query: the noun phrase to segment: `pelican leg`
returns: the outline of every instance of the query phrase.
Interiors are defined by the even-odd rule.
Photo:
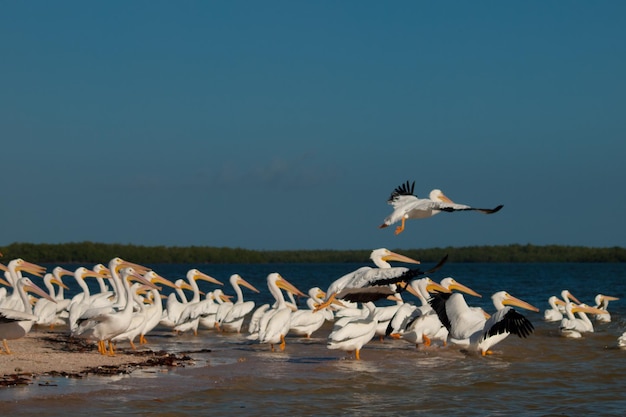
[[[401,225],[396,228],[395,233],[397,235],[403,232],[403,231],[405,227],[405,217],[403,217],[401,221]]]
[[[132,349],[135,350],[136,350],[136,346],[133,341],[134,340],[130,340],[130,344]]]
[[[109,339],[108,343],[109,349],[109,356],[115,356],[115,352],[114,349],[113,344]]]
[[[274,344],[270,344],[271,350],[271,352],[274,352]]]
[[[422,336],[424,343],[425,346],[430,346],[431,344],[431,339],[427,336],[423,334]]]
[[[360,360],[360,349],[356,349],[355,352],[355,356],[356,360]]]
[[[281,342],[279,346],[281,351],[284,351],[285,349],[286,344],[284,335],[282,335],[280,336]]]
[[[106,353],[105,343],[103,340],[99,340],[98,343],[98,352],[103,355],[107,354]]]
[[[146,344],[147,342],[147,341],[144,335],[142,333],[140,336],[140,344]]]
[[[9,348],[7,342],[7,340],[5,339],[3,339],[3,347],[4,345],[5,352],[2,353],[10,354],[12,353]]]

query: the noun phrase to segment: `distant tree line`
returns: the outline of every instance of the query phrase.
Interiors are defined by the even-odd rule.
[[[3,257],[0,262],[5,263],[14,258],[21,258],[33,263],[105,263],[112,258],[118,256],[133,262],[148,264],[187,264],[276,263],[368,263],[371,249],[355,250],[288,250],[266,251],[237,248],[192,246],[186,247],[151,246],[95,243],[87,242],[53,244],[15,243],[0,248]],[[544,246],[512,244],[513,245],[454,247],[419,249],[390,249],[425,262],[436,262],[447,254],[450,262],[526,263],[541,262],[626,262],[626,248],[616,247],[603,248],[551,245]]]

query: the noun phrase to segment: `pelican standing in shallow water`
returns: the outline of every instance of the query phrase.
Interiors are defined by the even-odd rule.
[[[566,312],[566,317],[563,318],[560,324],[559,330],[562,336],[573,338],[581,338],[583,333],[594,332],[593,324],[586,314],[602,314],[602,310],[583,304],[575,304],[571,302],[567,302],[565,306]]]
[[[219,310],[221,312],[216,317],[216,329],[226,332],[234,332],[239,333],[245,317],[249,313],[255,308],[255,301],[244,301],[243,294],[241,288],[243,286],[258,294],[260,291],[238,274],[232,274],[229,280],[236,294],[237,298],[234,303],[231,303],[229,309]]]
[[[377,326],[376,313],[376,308],[373,302],[368,302],[363,305],[363,314],[359,317],[351,317],[345,322],[337,321],[328,337],[327,349],[337,349],[349,352],[355,351],[355,359],[360,361],[360,351],[364,345],[368,343],[375,335]]]
[[[112,339],[117,336],[125,332],[129,327],[132,321],[134,304],[133,291],[129,282],[131,278],[134,279],[150,288],[156,288],[156,285],[146,279],[131,267],[127,267],[120,270],[120,276],[122,287],[126,293],[125,299],[125,304],[122,310],[116,311],[108,307],[100,308],[96,308],[86,311],[77,322],[77,328],[72,332],[72,336],[96,340],[98,345],[98,351],[103,355],[108,355],[113,356],[114,352]],[[108,342],[108,350],[105,344]]]
[[[274,351],[274,345],[278,343],[281,351],[285,349],[286,344],[285,337],[289,331],[291,323],[291,317],[292,311],[291,307],[287,304],[281,289],[288,291],[298,296],[307,296],[277,273],[270,273],[267,278],[267,284],[270,292],[276,301],[275,305],[271,308],[260,318],[259,322],[258,339],[260,343],[266,344],[270,344],[271,351]]]
[[[438,189],[433,189],[430,193],[428,198],[419,199],[414,193],[414,189],[415,181],[411,185],[408,180],[405,185],[403,184],[394,190],[388,200],[388,204],[392,205],[394,209],[392,213],[384,219],[384,221],[378,228],[385,228],[400,221],[401,225],[396,228],[395,235],[399,234],[405,229],[405,221],[408,219],[421,219],[431,217],[443,211],[449,212],[460,211],[478,211],[487,214],[497,213],[504,205],[500,205],[492,209],[476,208],[462,204],[457,204],[444,195],[442,191]]]
[[[184,332],[190,330],[196,335],[198,334],[199,319],[203,304],[200,298],[200,290],[196,281],[199,280],[203,280],[218,285],[223,285],[223,283],[216,279],[194,268],[188,271],[186,277],[189,285],[192,289],[193,293],[192,297],[185,305],[174,327],[174,331],[179,332]],[[168,303],[168,312],[170,308]]]
[[[486,314],[481,310],[473,310],[467,304],[460,293],[448,294],[433,297],[431,304],[441,320],[449,331],[449,340],[455,344],[465,346],[472,350],[478,351],[484,356],[492,353],[491,347],[503,340],[511,333],[523,338],[527,337],[533,331],[534,327],[530,321],[510,306],[515,306],[537,312],[537,308],[524,301],[517,298],[504,291],[500,291],[493,294],[492,299],[496,312],[487,319]]]
[[[597,294],[595,298],[595,307],[605,312],[602,314],[598,314],[594,315],[595,321],[607,323],[611,321],[611,316],[608,310],[608,306],[610,301],[614,301],[619,300],[619,298],[602,294]]]
[[[308,338],[323,325],[326,320],[333,321],[334,315],[330,308],[326,308],[320,311],[315,311],[316,308],[319,302],[325,298],[325,293],[318,287],[313,287],[308,292],[309,298],[306,300],[307,308],[300,309],[292,313],[290,328],[290,333]]]

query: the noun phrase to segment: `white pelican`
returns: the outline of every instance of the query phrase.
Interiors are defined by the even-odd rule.
[[[192,289],[193,293],[192,297],[185,305],[176,322],[174,329],[177,332],[184,332],[190,330],[196,335],[198,330],[200,314],[202,310],[202,306],[200,290],[196,281],[198,280],[202,280],[219,285],[223,285],[223,283],[216,279],[194,268],[188,271],[186,277],[188,282]],[[168,303],[168,311],[170,307]]]
[[[437,271],[447,261],[447,255],[434,267],[427,271],[419,269],[411,269],[404,267],[392,267],[387,261],[392,260],[409,263],[421,263],[383,248],[372,251],[371,258],[379,268],[362,267],[340,278],[332,283],[326,292],[327,296],[326,302],[321,304],[318,308],[328,307],[335,299],[353,302],[366,302],[379,300],[404,290],[410,281],[422,275]],[[397,283],[398,287],[392,286]]]
[[[147,342],[145,335],[154,329],[160,322],[162,317],[163,311],[162,297],[161,294],[157,288],[149,288],[151,297],[148,300],[148,305],[143,306],[147,318],[141,327],[141,330],[139,334],[139,340],[140,344],[146,344]],[[148,271],[143,277],[154,283],[155,281],[165,283],[160,279],[167,281],[166,285],[170,286],[174,285],[173,288],[178,289],[177,285],[173,284],[153,271]]]
[[[427,300],[430,296],[430,292],[450,293],[451,289],[435,282],[428,277],[423,278],[411,281],[407,290],[416,296],[422,304],[411,309],[401,307],[396,316],[391,321],[387,330],[387,334],[394,338],[402,338],[416,345],[423,343],[427,346],[431,344],[431,339],[435,338],[441,340],[445,345],[447,338],[448,332],[432,309]],[[455,285],[460,286],[456,281],[450,281],[449,286]]]
[[[469,307],[460,293],[435,295],[431,300],[431,304],[442,322],[449,331],[449,341],[458,345],[467,346],[471,349],[480,351],[483,356],[490,353],[490,348],[512,333],[524,338],[530,334],[534,328],[531,322],[509,306],[511,305],[537,312],[539,310],[526,302],[512,296],[503,290],[492,295],[492,299],[496,312],[488,320],[486,313],[480,309],[473,309]]]
[[[388,200],[388,204],[392,205],[394,209],[392,213],[384,219],[384,221],[378,228],[385,228],[401,220],[401,225],[396,228],[395,233],[397,235],[403,231],[406,219],[419,219],[431,217],[443,211],[449,212],[474,210],[487,214],[497,213],[504,205],[500,205],[492,209],[475,208],[467,205],[454,203],[438,189],[434,189],[429,193],[429,198],[419,199],[414,193],[414,189],[415,181],[411,185],[408,180],[405,185],[403,184],[394,190]]]
[[[296,295],[306,297],[306,295],[299,290],[285,279],[278,273],[270,273],[267,277],[267,284],[270,292],[276,301],[276,304],[270,309],[260,318],[259,323],[258,339],[260,343],[266,344],[270,344],[272,352],[274,349],[274,345],[280,343],[279,347],[281,351],[285,349],[285,337],[289,331],[292,311],[286,302],[281,288]]]
[[[259,340],[259,330],[261,319],[268,311],[271,307],[269,303],[266,303],[256,308],[251,317],[248,326],[248,335],[246,338],[249,340]]]
[[[52,328],[56,325],[65,325],[66,321],[59,316],[69,304],[70,300],[69,299],[65,299],[58,301],[54,287],[54,285],[58,285],[60,288],[69,289],[62,281],[58,279],[51,273],[46,273],[43,279],[51,299],[45,298],[39,298],[34,305],[33,314],[37,316],[38,318],[36,322],[37,325],[46,325]],[[71,274],[68,270],[67,272]]]
[[[551,308],[544,310],[544,320],[548,322],[554,322],[561,321],[563,318],[562,308],[560,308],[565,306],[565,301],[561,300],[556,296],[549,296],[548,302]]]
[[[21,297],[15,287],[18,281],[23,278],[22,271],[40,277],[42,277],[45,271],[45,268],[35,264],[26,261],[20,258],[12,259],[6,266],[0,263],[0,269],[4,270],[6,280],[14,290],[8,293],[0,305],[1,308],[5,308],[19,310],[22,308],[22,304]]]
[[[602,314],[602,310],[583,304],[575,304],[571,302],[567,302],[565,306],[566,312],[566,316],[561,321],[559,329],[560,332],[563,336],[571,338],[578,338],[582,337],[582,333],[590,332],[594,331],[593,325],[586,313],[593,314]],[[575,316],[576,313],[578,317]]]
[[[199,319],[199,326],[206,329],[216,329],[216,320],[218,311],[221,305],[226,303],[230,303],[231,296],[224,294],[222,290],[219,288],[206,294],[205,299],[200,302],[202,306],[198,309]]]
[[[30,332],[32,326],[38,318],[33,312],[32,306],[26,291],[34,293],[53,302],[52,297],[35,284],[28,278],[20,278],[14,286],[14,288],[20,299],[22,305],[12,309],[6,308],[0,308],[0,339],[2,339],[5,352],[3,353],[12,354],[6,341],[21,338]]]
[[[260,291],[244,279],[238,274],[232,274],[229,280],[236,294],[237,298],[235,302],[231,304],[229,310],[219,310],[216,316],[216,325],[217,329],[226,332],[234,332],[239,333],[245,317],[249,313],[255,308],[255,301],[244,301],[242,291],[240,287],[241,285],[257,293]]]
[[[388,305],[382,306],[375,306],[375,315],[374,315],[377,325],[375,334],[379,339],[382,343],[386,335],[387,329],[391,321],[401,306],[405,304],[401,294],[397,292],[397,294],[387,297],[387,300],[395,302],[395,304]]]
[[[291,314],[291,318],[290,333],[308,338],[324,324],[327,320],[331,321],[334,317],[333,312],[328,308],[323,309],[320,311],[315,311],[317,306],[325,297],[325,293],[318,287],[314,287],[308,290],[309,298],[306,300],[307,308],[299,309]]]
[[[141,283],[134,283],[131,287],[130,293],[138,309],[133,311],[132,318],[128,328],[124,332],[117,335],[111,339],[113,342],[128,341],[132,349],[137,350],[133,340],[138,336],[140,337],[140,344],[148,343],[144,336],[155,327],[160,322],[162,311],[162,303],[159,289],[155,287],[148,287]],[[144,279],[154,284],[160,283],[176,289],[175,284],[151,270],[142,275]],[[145,297],[139,295],[139,292],[143,292],[149,290],[152,298],[146,302]]]
[[[91,292],[84,278],[101,276],[101,274],[81,266],[74,271],[73,275],[77,283],[81,287],[82,292],[77,293],[72,299],[68,307],[69,315],[68,322],[71,332],[76,330],[78,321],[83,314],[90,309],[107,307],[113,310],[113,301],[107,296],[97,294],[92,296]]]
[[[186,289],[192,291],[193,289],[184,279],[177,279],[175,282],[175,290],[168,295],[166,301],[166,307],[162,312],[161,322],[159,323],[167,327],[174,328],[178,322],[180,316],[185,307],[188,302],[188,300],[183,290]]]
[[[355,351],[355,360],[360,360],[360,351],[364,345],[368,343],[375,335],[376,331],[377,323],[375,316],[375,306],[372,302],[368,302],[363,305],[363,316],[349,319],[346,323],[338,321],[334,323],[333,329],[328,336],[327,349],[337,349],[349,352]]]
[[[114,355],[112,339],[117,336],[126,331],[130,325],[132,320],[134,303],[131,286],[129,282],[131,278],[151,288],[156,288],[156,285],[146,279],[131,267],[127,267],[120,270],[121,282],[126,293],[124,309],[117,311],[112,311],[108,308],[102,309],[92,309],[84,313],[79,320],[76,330],[72,332],[72,336],[76,336],[88,339],[94,339],[98,341],[98,351],[103,355],[107,354]],[[108,351],[105,343],[108,342]]]
[[[512,296],[504,291],[500,291],[492,295],[492,300],[497,311],[486,321],[483,331],[475,334],[470,339],[470,344],[480,351],[483,356],[491,353],[490,348],[506,338],[510,334],[514,334],[522,338],[527,337],[534,329],[532,323],[525,317],[511,307],[507,306],[515,306],[537,312],[540,310],[526,302]]]
[[[575,302],[577,304],[582,304],[569,290],[565,289],[561,291],[561,295],[562,299],[560,299],[556,296],[549,297],[548,302],[551,308],[544,310],[544,320],[548,322],[559,322],[563,319],[565,311],[565,306],[566,302],[571,301]]]
[[[623,349],[626,349],[626,332],[625,332],[620,336],[618,338],[618,346]]]
[[[606,323],[611,321],[611,316],[608,310],[608,305],[610,301],[620,300],[619,298],[602,294],[597,294],[595,298],[595,303],[596,303],[595,307],[603,311],[603,314],[598,314],[594,315],[595,320]]]

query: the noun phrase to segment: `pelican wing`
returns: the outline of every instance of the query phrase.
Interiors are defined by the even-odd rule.
[[[376,301],[387,297],[396,293],[390,286],[371,286],[370,287],[360,288],[347,288],[336,294],[336,298],[352,302],[361,302],[363,303],[371,301]]]
[[[402,184],[394,189],[389,198],[388,201],[389,204],[393,204],[400,198],[404,196],[411,196],[415,197],[414,192],[415,180],[411,184],[407,179],[406,183]]]
[[[497,312],[489,319],[485,325],[485,331],[483,334],[483,340],[489,337],[505,333],[515,334],[521,338],[525,338],[533,332],[534,327],[528,319],[512,308],[508,307]]]
[[[437,315],[441,322],[449,332],[451,328],[451,323],[446,310],[446,303],[450,297],[451,297],[452,293],[435,293],[429,300],[429,304]]]
[[[5,308],[0,308],[0,323],[9,323],[19,321],[34,321],[38,320],[38,316],[28,313],[22,311]]]
[[[433,209],[435,209],[447,212],[462,211],[478,211],[487,214],[492,214],[497,212],[504,207],[500,205],[492,209],[482,208],[476,208],[469,206],[461,204],[455,204],[439,202],[433,202]]]
[[[379,285],[385,285],[401,283],[409,284],[408,282],[422,275],[426,275],[431,274],[441,268],[447,261],[449,255],[445,255],[434,267],[426,271],[422,271],[421,269],[396,268],[380,269],[376,269],[372,270],[377,272],[373,274],[370,286]],[[402,274],[393,276],[385,276],[385,271],[390,271],[395,269],[402,269],[404,270]],[[400,289],[404,291],[404,288]]]

